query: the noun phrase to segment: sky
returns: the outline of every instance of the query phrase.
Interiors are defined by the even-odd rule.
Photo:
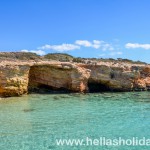
[[[0,51],[3,52],[16,52],[14,51],[33,52],[42,55],[49,53],[65,53],[70,54],[76,57],[115,58],[125,58],[134,60],[138,60],[150,63],[150,0],[0,0]]]

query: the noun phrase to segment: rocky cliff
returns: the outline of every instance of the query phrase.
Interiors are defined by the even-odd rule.
[[[104,64],[102,65],[79,65],[81,66],[90,70],[91,70],[90,76],[88,80],[89,90],[94,91],[131,91],[136,90],[134,91],[149,90],[150,88],[150,66],[146,65],[138,65],[120,64],[119,66],[117,65],[108,65]]]
[[[30,66],[26,64],[22,65],[18,65],[6,63],[7,64],[2,65],[1,63],[0,68],[0,95],[1,97],[16,96],[21,95],[27,93],[28,93],[28,82],[29,78],[28,78],[30,67]]]
[[[88,90],[88,86],[87,86],[89,75],[90,77],[90,73],[87,69],[79,67],[70,63],[51,63],[53,64],[48,63],[44,63],[42,64],[36,64],[32,66],[31,66],[29,74],[29,90],[31,90],[33,91],[38,88],[40,91],[40,88],[45,87],[46,89],[55,90],[59,90],[77,92],[87,92]]]
[[[13,62],[7,61],[3,61],[0,65],[0,96],[3,97],[14,96],[18,96],[30,92],[40,92],[41,89],[45,88],[49,92],[53,91],[53,90],[57,91],[78,92],[90,92],[113,91],[119,91],[146,90],[150,90],[150,66],[145,64],[131,64],[123,63],[117,64],[100,62],[95,64],[75,63],[71,63],[44,61],[34,62],[36,61],[26,62],[19,61]]]

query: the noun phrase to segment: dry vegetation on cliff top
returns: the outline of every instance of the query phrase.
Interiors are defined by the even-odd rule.
[[[65,62],[78,63],[90,65],[107,65],[119,67],[123,65],[123,66],[126,65],[132,66],[130,65],[136,65],[140,66],[143,65],[147,65],[147,63],[139,61],[134,61],[127,59],[118,58],[117,60],[115,59],[110,58],[106,59],[100,58],[88,58],[74,57],[68,54],[58,53],[51,53],[44,56],[40,56],[34,53],[20,52],[0,52],[0,65],[9,64],[13,64],[17,65],[19,63],[20,65],[29,64],[29,65],[33,63],[45,62],[48,63]]]

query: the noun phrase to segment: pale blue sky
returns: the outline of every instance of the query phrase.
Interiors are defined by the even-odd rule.
[[[41,54],[55,52],[61,52],[70,54],[74,56],[86,57],[119,58],[127,58],[129,59],[145,61],[150,63],[150,0],[0,0],[0,51],[29,51],[36,52]]]

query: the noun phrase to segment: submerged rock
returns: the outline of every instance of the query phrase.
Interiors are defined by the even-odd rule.
[[[34,109],[25,109],[22,111],[26,112],[30,112],[36,110]]]

